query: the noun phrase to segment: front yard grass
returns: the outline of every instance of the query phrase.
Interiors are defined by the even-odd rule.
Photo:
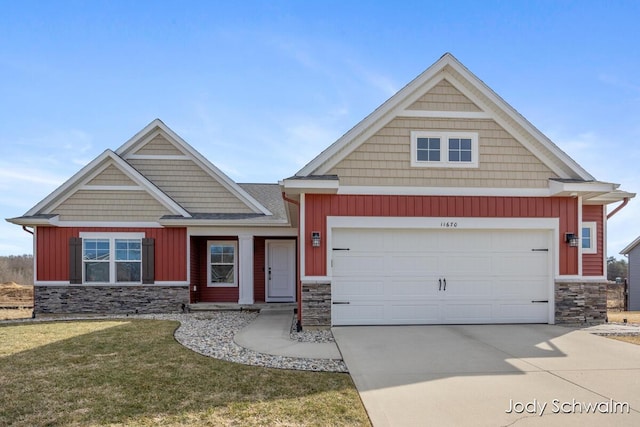
[[[112,320],[14,324],[0,325],[0,425],[25,426],[83,426],[116,425],[136,426],[269,425],[291,426],[306,425],[371,425],[350,377],[345,374],[292,371],[246,366],[202,356],[185,348],[174,340],[173,333],[178,324],[172,321],[136,320]]]

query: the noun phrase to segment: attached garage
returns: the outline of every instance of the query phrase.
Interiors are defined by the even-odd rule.
[[[330,253],[331,265],[332,325],[443,324],[534,323],[553,323],[553,279],[552,275],[553,229],[463,229],[453,222],[443,228],[381,228],[337,227],[332,229]]]

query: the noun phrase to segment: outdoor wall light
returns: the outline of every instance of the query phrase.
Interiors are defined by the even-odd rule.
[[[568,243],[570,247],[578,247],[579,245],[579,240],[578,236],[573,233],[565,233],[565,241]]]
[[[320,232],[314,231],[311,233],[311,237],[312,247],[320,247],[320,243],[321,239],[320,236]]]

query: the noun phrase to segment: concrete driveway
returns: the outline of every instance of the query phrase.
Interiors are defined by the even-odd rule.
[[[593,335],[588,332],[552,325],[457,325],[441,326],[335,327],[332,331],[374,426],[635,426],[640,426],[640,346]]]

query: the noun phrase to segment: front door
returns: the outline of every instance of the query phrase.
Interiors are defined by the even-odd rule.
[[[296,248],[294,240],[266,240],[266,302],[295,302],[296,298],[296,267],[295,263],[296,255]]]

